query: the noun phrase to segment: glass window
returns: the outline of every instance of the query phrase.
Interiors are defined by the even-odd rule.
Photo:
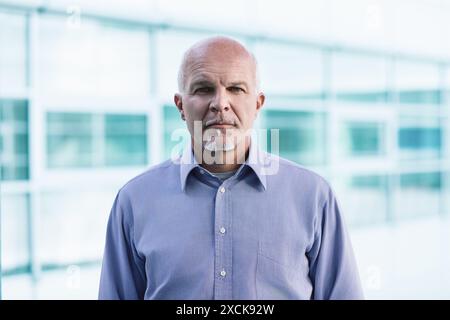
[[[439,158],[441,153],[442,139],[442,131],[439,118],[423,117],[419,118],[415,117],[402,117],[400,120],[400,126],[398,134],[398,144],[400,151],[400,155],[401,159],[412,159],[435,158]]]
[[[386,132],[386,125],[381,122],[367,122],[345,121],[341,131],[341,137],[342,147],[340,148],[346,157],[377,156],[381,156],[386,154],[385,136]]]
[[[40,72],[40,88],[44,93],[53,94],[77,94],[103,96],[147,96],[150,90],[149,77],[149,37],[146,30],[118,27],[104,24],[83,18],[78,26],[69,23],[68,19],[46,16],[41,22],[39,27],[40,49],[39,69],[46,72]]]
[[[383,175],[359,175],[342,179],[343,185],[339,188],[338,186],[337,190],[342,211],[344,214],[346,219],[351,226],[358,226],[371,225],[375,223],[381,223],[386,222],[387,216],[387,198],[386,194],[387,188],[387,177]]]
[[[49,168],[68,167],[89,167],[93,165],[93,133],[93,115],[86,113],[73,113],[51,112],[47,114],[47,164]]]
[[[1,256],[2,272],[7,274],[30,269],[29,268],[29,250],[28,245],[29,241],[28,226],[29,221],[28,218],[29,203],[27,194],[7,194],[3,192],[0,194],[1,198],[0,204],[1,216]]]
[[[438,66],[430,63],[426,63],[406,61],[397,61],[395,65],[395,73],[394,82],[397,98],[400,103],[415,104],[438,104],[441,102],[439,69]]]
[[[169,5],[161,1],[143,1],[149,3],[153,4],[152,11],[156,11],[160,17],[164,17],[169,21],[174,21],[181,22],[185,25],[192,25],[205,28],[213,29],[217,28],[230,30],[230,28],[242,33],[242,28],[248,28],[248,24],[250,20],[247,4],[244,4],[238,0],[231,0],[224,2],[197,0],[189,2],[181,0],[171,0]],[[138,7],[142,8],[141,2]],[[127,7],[126,11],[131,10]],[[157,5],[157,10],[154,9]],[[255,4],[250,5],[255,6]]]
[[[125,166],[144,165],[148,163],[147,130],[147,116],[140,114],[131,115],[127,114],[100,114],[55,112],[48,112],[47,117],[47,164],[49,168],[68,168],[106,166]]]
[[[23,180],[29,178],[29,163],[28,140],[28,106],[26,101],[20,100],[0,100],[0,158],[1,180]]]
[[[140,115],[123,115],[111,114],[105,116],[105,130],[106,146],[105,163],[107,166],[128,165],[142,165],[147,163],[147,117]]]
[[[164,133],[164,158],[168,159],[172,157],[172,152],[177,153],[182,150],[178,149],[180,147],[182,148],[189,140],[190,136],[185,122],[181,120],[179,111],[176,106],[172,105],[166,105],[163,109],[163,113],[164,121],[163,119]],[[178,135],[178,131],[181,135]],[[178,148],[176,150],[173,148]]]
[[[323,52],[319,50],[285,45],[279,45],[263,42],[255,44],[255,55],[258,60],[258,64],[261,82],[261,89],[268,94],[286,95],[310,99],[320,99],[324,97],[323,70]]]
[[[400,175],[400,180],[399,189],[396,195],[396,209],[397,207],[396,217],[400,219],[424,216],[430,216],[439,214],[441,209],[440,198],[442,183],[441,172],[428,172],[426,173],[409,173]]]
[[[99,190],[85,185],[84,190],[50,191],[43,192],[41,196],[41,210],[37,228],[39,239],[39,257],[44,267],[75,263],[100,262],[104,246],[104,233],[110,210],[116,191],[106,188]]]
[[[450,171],[449,171],[442,172],[441,178],[442,180],[442,207],[441,205],[442,210],[441,213],[445,215],[450,215]]]
[[[445,70],[444,88],[445,94],[445,102],[447,106],[450,106],[450,67],[447,67]]]
[[[360,102],[385,102],[387,99],[387,73],[386,60],[382,58],[371,56],[354,54],[342,52],[337,52],[332,54],[331,71],[331,77],[332,89],[336,99],[341,100]]]
[[[11,89],[23,89],[26,85],[26,37],[26,24],[24,16],[16,15],[12,14],[0,13],[0,95],[4,90]]]
[[[325,143],[324,114],[302,111],[272,110],[266,110],[262,112],[263,119],[261,128],[266,129],[270,132],[270,129],[279,129],[279,151],[281,156],[304,165],[320,165],[325,163]],[[267,137],[268,147],[268,152],[272,149],[270,136]]]

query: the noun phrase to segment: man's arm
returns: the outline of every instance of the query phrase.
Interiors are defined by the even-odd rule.
[[[106,243],[104,254],[100,281],[99,294],[99,299],[143,299],[146,286],[146,281],[144,261],[138,255],[134,246],[133,235],[133,219],[130,202],[119,192],[114,202],[110,215],[107,228]]]
[[[314,287],[312,299],[364,299],[357,267],[349,237],[335,197],[330,189],[322,210],[317,217],[315,225],[315,236],[314,243],[308,255],[310,266],[310,277]]]

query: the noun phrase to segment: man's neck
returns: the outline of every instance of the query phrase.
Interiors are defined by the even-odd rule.
[[[219,165],[215,164],[207,165],[209,164],[200,164],[200,166],[201,166],[210,172],[215,173],[221,173],[226,172],[235,171],[239,168],[241,164],[223,164]]]
[[[198,163],[204,168],[210,172],[217,173],[235,171],[244,163],[248,156],[249,150],[249,143],[245,143],[245,148],[239,147],[229,151],[216,151],[222,154],[215,154],[214,157],[216,159],[221,159],[220,163],[210,163],[203,161],[203,154],[199,156],[194,152],[194,155]]]

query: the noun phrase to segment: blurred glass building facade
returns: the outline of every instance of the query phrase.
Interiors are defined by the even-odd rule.
[[[391,226],[398,228],[412,220],[446,219],[450,211],[450,48],[416,45],[414,37],[446,38],[423,24],[417,29],[405,31],[402,24],[395,26],[396,38],[389,38],[389,16],[400,10],[409,18],[416,16],[443,23],[438,28],[445,30],[444,18],[450,18],[450,5],[443,1],[341,1],[322,0],[313,5],[301,0],[295,10],[306,11],[295,19],[295,12],[288,14],[290,3],[286,2],[284,11],[270,1],[250,1],[231,14],[224,4],[216,5],[203,1],[186,2],[136,1],[89,2],[83,1],[0,1],[0,86],[1,256],[2,297],[6,299],[19,297],[36,298],[58,297],[56,288],[80,288],[82,270],[91,270],[91,279],[97,279],[103,249],[107,218],[116,192],[125,182],[151,165],[168,158],[177,142],[172,139],[173,130],[184,127],[172,100],[182,53],[194,42],[210,35],[229,35],[247,45],[257,56],[266,103],[256,125],[262,128],[280,128],[280,155],[319,172],[329,180],[337,193],[343,212],[352,232],[368,234],[376,227]],[[318,25],[332,17],[338,25],[341,10],[359,17],[367,30],[350,30],[351,21],[334,30],[331,23],[324,32]],[[61,284],[42,289],[40,284],[47,274],[60,270],[63,274]],[[263,22],[244,28],[256,7]],[[398,50],[395,39],[400,39],[402,32],[413,33]],[[96,298],[96,281],[85,295],[64,296]],[[194,8],[199,4],[206,6],[201,11]],[[356,243],[356,250],[365,249]],[[447,289],[441,294],[450,297]]]

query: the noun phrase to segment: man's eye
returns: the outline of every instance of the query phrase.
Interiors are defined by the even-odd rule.
[[[197,88],[195,91],[195,93],[211,93],[213,90],[213,88],[209,87],[199,87],[201,88]]]
[[[245,92],[243,88],[239,87],[230,87],[229,90],[236,93]]]

